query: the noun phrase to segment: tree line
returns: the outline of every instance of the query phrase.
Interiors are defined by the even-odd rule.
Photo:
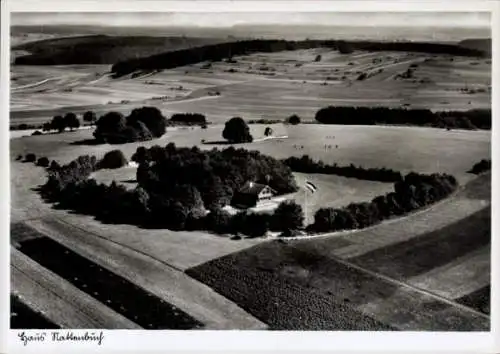
[[[360,166],[359,167],[352,164],[348,166],[338,166],[336,163],[332,164],[327,164],[320,160],[316,161],[306,154],[301,157],[292,156],[282,160],[281,161],[295,172],[308,173],[314,173],[327,174],[359,179],[384,182],[394,182],[401,181],[403,178],[401,172],[385,168],[369,168],[367,169]]]
[[[374,51],[407,51],[416,52],[439,53],[468,56],[485,56],[484,52],[479,50],[461,47],[454,44],[408,42],[384,42],[362,41],[316,40],[291,41],[281,40],[262,40],[246,40],[207,45],[163,53],[145,57],[120,61],[114,64],[111,69],[114,77],[118,77],[138,71],[147,71],[173,68],[208,61],[219,61],[239,55],[244,55],[259,52],[274,52],[325,47],[335,49],[342,53],[349,53],[356,49]]]
[[[171,116],[170,121],[174,123],[177,123],[189,125],[203,125],[207,124],[207,121],[205,115],[198,113],[176,113]]]
[[[363,107],[341,106],[329,106],[316,111],[315,120],[323,124],[356,125],[374,125],[378,124],[401,125],[427,126],[451,129],[491,129],[491,109],[476,109],[465,111],[451,111],[433,112],[428,109],[413,109],[381,107]]]
[[[370,202],[358,203],[352,203],[347,206],[340,208],[321,208],[315,214],[313,223],[307,226],[308,232],[328,232],[364,228],[375,224],[381,221],[395,216],[399,216],[429,205],[446,197],[458,188],[458,182],[453,176],[445,174],[439,174],[425,175],[412,172],[408,174],[401,180],[394,184],[394,191],[387,194],[376,197]]]
[[[218,233],[242,234],[254,237],[264,235],[268,230],[281,232],[289,236],[290,231],[303,228],[304,216],[301,206],[292,201],[281,202],[272,214],[242,211],[232,215],[222,208],[230,201],[231,195],[245,180],[252,179],[268,183],[282,193],[297,190],[294,180],[286,166],[273,159],[254,151],[230,148],[220,151],[216,149],[203,153],[197,148],[176,148],[174,144],[169,144],[164,148],[155,145],[149,149],[142,147],[138,148],[132,159],[140,164],[137,173],[138,186],[131,191],[114,181],[109,185],[98,183],[88,176],[99,169],[111,167],[102,163],[106,158],[99,161],[93,156],[81,156],[68,164],[60,166],[54,161],[47,169],[49,173],[47,181],[41,188],[41,193],[49,202],[58,203],[60,207],[95,216],[104,222],[133,224],[145,227],[155,227],[179,230],[206,230]],[[321,208],[315,213],[314,222],[305,228],[310,233],[327,232],[366,227],[392,217],[402,215],[431,204],[448,196],[459,186],[454,176],[443,174],[424,175],[412,172],[395,182],[393,192],[374,198],[371,202],[353,203],[343,208]],[[118,149],[108,153],[125,164]]]

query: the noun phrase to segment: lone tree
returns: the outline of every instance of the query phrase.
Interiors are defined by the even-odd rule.
[[[266,127],[264,134],[267,138],[267,136],[271,136],[273,135],[273,131],[271,127]]]
[[[301,121],[300,117],[296,115],[293,115],[288,118],[288,123],[294,125],[296,125],[300,123]]]
[[[88,111],[84,113],[83,118],[84,121],[90,123],[90,125],[94,125],[97,120],[97,117],[95,112],[92,111]]]
[[[283,231],[288,230],[294,230],[299,229],[303,227],[304,220],[304,216],[303,211],[301,206],[293,201],[284,201],[279,204],[275,211],[273,215],[272,226],[277,230]]]
[[[121,150],[112,150],[105,154],[101,161],[99,161],[99,168],[112,169],[120,168],[126,165],[128,162],[126,158]]]
[[[250,130],[246,122],[240,117],[234,117],[225,123],[225,127],[222,134],[223,138],[227,140],[232,143],[239,143],[252,142],[254,137],[250,134]]]
[[[70,128],[71,132],[72,131],[75,129],[80,127],[80,122],[77,117],[75,113],[71,112],[69,112],[64,116],[64,120],[66,127]]]
[[[314,61],[316,62],[320,62],[322,60],[322,56],[320,55],[318,55],[316,56]]]
[[[36,155],[33,153],[30,153],[26,154],[25,158],[25,162],[35,162],[36,160]]]
[[[56,130],[60,133],[64,131],[66,129],[67,125],[66,126],[66,121],[62,116],[58,115],[56,116],[54,116],[50,124],[51,124],[52,129]]]
[[[42,157],[38,159],[37,164],[39,166],[44,167],[48,167],[49,165],[49,161],[47,157]]]

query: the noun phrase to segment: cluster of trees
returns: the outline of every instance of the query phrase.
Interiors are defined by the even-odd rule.
[[[312,232],[326,232],[362,228],[372,225],[390,217],[402,215],[431,204],[446,197],[458,187],[458,183],[453,176],[445,174],[439,174],[425,175],[414,173],[410,173],[405,176],[403,180],[399,181],[394,184],[394,192],[374,198],[371,202],[359,203],[354,203],[342,208],[322,208],[317,211],[315,215],[313,224],[308,225],[308,230]]]
[[[160,110],[155,107],[143,107],[135,109],[126,117],[122,114],[118,112],[109,112],[99,118],[96,123],[96,128],[93,134],[96,140],[100,143],[120,144],[137,141],[145,141],[160,137],[164,134],[166,130],[167,120],[162,114]]]
[[[280,194],[292,192],[297,189],[292,172],[289,168],[278,160],[258,152],[230,147],[223,150],[213,149],[209,151],[203,151],[196,147],[190,148],[178,148],[171,142],[164,148],[155,145],[149,149],[140,146],[132,157],[132,160],[138,163],[137,178],[139,185],[152,194],[159,194],[167,197],[177,186],[188,185],[193,188],[199,193],[205,207],[209,209],[229,203],[235,191],[239,189],[245,182],[250,181],[267,184]]]
[[[350,54],[353,50],[386,51],[400,51],[440,53],[469,56],[485,56],[484,52],[476,49],[466,48],[451,44],[408,42],[384,42],[362,41],[308,40],[299,41],[271,40],[259,39],[261,40],[246,40],[214,44],[167,52],[146,57],[119,61],[113,65],[111,71],[115,77],[129,74],[137,71],[167,69],[209,61],[219,61],[233,56],[244,55],[260,52],[273,52],[324,47],[335,49],[344,54]]]
[[[475,164],[474,165],[469,172],[469,173],[478,174],[491,170],[491,160],[482,159],[481,161]]]
[[[283,163],[289,167],[295,172],[330,174],[366,180],[386,182],[394,182],[401,181],[403,178],[401,172],[390,169],[382,168],[369,168],[357,167],[352,164],[348,166],[338,166],[336,163],[332,165],[326,164],[322,160],[316,161],[307,155],[303,155],[302,157],[297,157],[293,156],[282,160]]]
[[[80,122],[75,113],[71,112],[67,112],[64,116],[58,115],[54,116],[51,121],[47,122],[42,125],[42,130],[48,132],[54,130],[60,133],[64,131],[68,127],[71,131],[80,127]]]
[[[137,171],[138,186],[133,190],[128,190],[123,186],[114,182],[110,185],[99,184],[93,179],[89,179],[90,174],[103,166],[104,159],[99,161],[93,156],[82,156],[64,166],[50,166],[47,183],[41,188],[43,196],[52,202],[57,202],[62,207],[83,213],[93,215],[104,221],[116,223],[129,223],[152,227],[164,227],[177,230],[186,229],[204,229],[222,233],[241,233],[251,236],[260,236],[270,229],[278,230],[287,230],[302,227],[303,219],[302,208],[291,202],[282,203],[273,215],[242,212],[232,216],[220,208],[229,202],[234,191],[248,180],[264,181],[281,193],[293,192],[297,189],[291,171],[277,160],[253,151],[230,148],[220,151],[214,149],[205,153],[196,148],[176,148],[174,144],[170,144],[163,148],[157,146],[147,149],[143,147],[138,148],[132,159],[140,164]],[[115,151],[110,155],[118,155]]]
[[[167,228],[177,230],[209,230],[219,233],[240,233],[250,236],[261,236],[269,230],[282,232],[286,235],[303,228],[304,217],[301,206],[292,201],[285,201],[271,214],[242,211],[232,216],[221,207],[228,203],[235,190],[247,180],[264,181],[281,193],[291,192],[297,189],[290,170],[278,161],[254,151],[230,148],[220,151],[216,149],[203,153],[197,148],[177,148],[172,143],[163,148],[157,146],[147,149],[143,147],[137,149],[133,159],[140,164],[137,173],[137,188],[130,190],[114,182],[109,185],[99,184],[93,179],[89,179],[90,174],[102,166],[94,156],[81,156],[66,165],[60,166],[54,161],[47,169],[49,173],[48,179],[41,189],[43,196],[52,202],[57,202],[61,207],[92,215],[105,222],[134,224],[142,226]],[[410,173],[394,184],[394,191],[365,203],[354,203],[342,208],[322,208],[316,212],[313,224],[306,226],[309,232],[325,232],[366,227],[388,218],[404,214],[428,205],[446,197],[456,189],[458,184],[453,176],[445,174],[424,175],[415,173]]]
[[[250,134],[250,130],[246,122],[240,117],[235,117],[228,120],[225,124],[225,126],[222,134],[223,138],[227,140],[231,143],[241,143],[252,142],[254,137]]]
[[[71,199],[72,190],[76,189],[80,183],[85,182],[92,172],[96,171],[98,168],[98,162],[96,156],[83,155],[65,165],[59,166],[50,166],[47,182],[42,186],[41,190],[43,195],[50,200],[60,202],[64,199]]]
[[[189,125],[204,125],[207,123],[205,115],[197,113],[176,113],[171,116],[170,121],[174,123],[179,123]]]
[[[413,109],[399,108],[377,107],[328,106],[319,110],[315,116],[316,121],[323,124],[364,125],[388,124],[395,125],[406,125],[427,126],[444,128],[469,129],[491,129],[491,110],[483,109],[478,109],[460,112],[460,111],[433,112],[428,109]]]

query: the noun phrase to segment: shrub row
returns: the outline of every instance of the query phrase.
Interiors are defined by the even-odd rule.
[[[281,161],[295,172],[308,173],[314,173],[329,174],[366,180],[386,182],[394,182],[401,181],[403,178],[401,172],[390,169],[382,168],[369,168],[367,169],[355,166],[352,164],[348,166],[338,166],[336,163],[332,165],[326,164],[321,161],[315,161],[307,155],[303,155],[301,158],[292,156]]]
[[[175,123],[192,124],[198,124],[202,125],[207,123],[205,115],[197,113],[176,113],[171,116],[170,121]]]
[[[425,175],[414,173],[408,173],[403,180],[399,181],[394,184],[394,192],[374,198],[371,202],[359,203],[354,203],[342,208],[322,208],[317,211],[314,218],[314,223],[308,226],[308,230],[312,232],[327,232],[360,228],[369,226],[391,217],[405,214],[433,203],[444,198],[453,192],[459,186],[456,180],[452,175],[442,174]]]
[[[328,106],[319,110],[315,116],[316,121],[323,124],[362,125],[388,124],[395,125],[405,125],[428,126],[444,128],[473,129],[491,129],[491,110],[485,109],[476,109],[463,112],[459,111],[433,112],[427,109],[413,109],[399,108],[377,107]]]

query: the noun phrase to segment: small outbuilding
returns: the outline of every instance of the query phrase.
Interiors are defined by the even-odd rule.
[[[277,194],[276,191],[267,185],[254,182],[248,180],[234,195],[231,204],[236,207],[241,208],[248,208],[256,206],[260,202],[267,200],[269,200]]]

